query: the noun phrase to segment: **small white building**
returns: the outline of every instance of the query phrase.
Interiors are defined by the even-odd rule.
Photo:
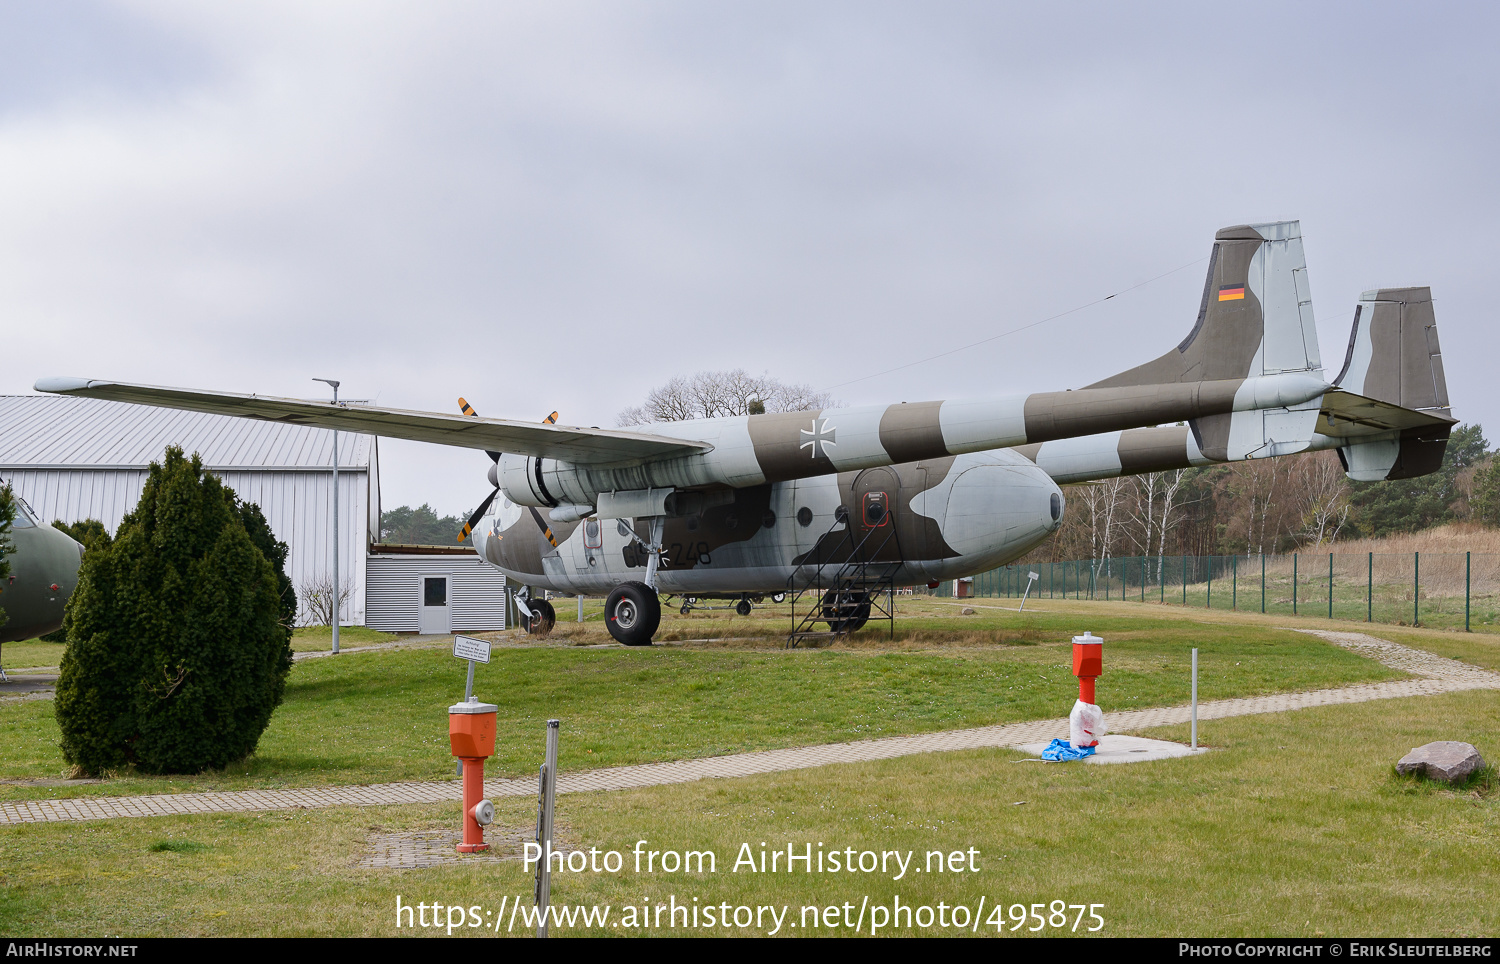
[[[287,572],[300,598],[313,581],[332,582],[333,432],[319,428],[65,396],[0,396],[0,480],[10,483],[46,522],[98,519],[113,533],[139,500],[151,462],[161,462],[168,445],[179,445],[188,456],[195,454],[243,500],[259,505],[277,538],[289,545]],[[340,582],[348,589],[343,622],[400,632],[417,632],[421,614],[417,586],[420,578],[441,576],[452,630],[503,628],[505,578],[466,547],[379,547],[381,510],[377,438],[342,432],[338,433],[339,555]]]
[[[506,593],[504,576],[480,559],[474,549],[463,546],[427,546],[371,545],[367,565],[367,627],[393,633],[441,633],[505,629]]]

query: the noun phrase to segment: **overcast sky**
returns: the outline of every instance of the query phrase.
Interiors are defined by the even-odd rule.
[[[733,366],[827,389],[851,404],[1074,388],[1154,356],[1182,339],[1196,312],[1213,231],[1229,224],[1300,217],[1326,366],[1338,371],[1358,293],[1374,286],[1432,285],[1455,415],[1500,433],[1493,322],[1500,108],[1497,7],[1399,4],[605,3],[0,2],[0,307],[6,346],[0,393],[28,393],[37,377],[57,374],[321,398],[314,376],[342,379],[344,396],[447,412],[461,393],[483,414],[604,426],[670,376]],[[488,492],[483,453],[382,440],[384,505],[428,502],[445,514],[472,507]],[[862,377],[1029,324],[1181,268],[1100,306],[881,378]]]

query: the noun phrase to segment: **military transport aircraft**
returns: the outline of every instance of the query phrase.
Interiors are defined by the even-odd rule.
[[[0,628],[0,643],[29,639],[49,633],[61,627],[66,602],[75,586],[84,547],[62,531],[42,522],[20,496],[15,494],[16,517],[7,536],[11,546],[4,554],[10,566],[9,576],[0,581],[0,608],[5,611],[6,621]],[[5,677],[0,667],[0,679]]]
[[[1359,303],[1344,368],[1331,385],[1323,375],[1298,224],[1294,221],[1230,227],[1217,232],[1197,321],[1180,344],[1155,360],[1074,391],[704,419],[613,430],[480,418],[470,410],[454,415],[68,378],[42,379],[37,390],[318,426],[486,450],[493,490],[469,523],[480,556],[522,585],[572,594],[607,594],[606,625],[626,645],[648,644],[659,624],[661,594],[754,596],[829,584],[821,615],[835,631],[853,629],[866,618],[874,591],[974,574],[1018,558],[1059,527],[1064,507],[1058,483],[1335,448],[1355,480],[1405,478],[1437,469],[1452,425],[1429,295],[1425,287],[1368,291]],[[534,627],[551,623],[551,606],[520,592],[517,603]]]

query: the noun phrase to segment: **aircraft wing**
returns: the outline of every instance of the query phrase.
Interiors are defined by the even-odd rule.
[[[577,427],[386,408],[362,404],[324,402],[143,385],[65,377],[39,379],[34,388],[38,391],[310,426],[380,436],[603,466],[621,466],[706,452],[714,447],[704,442],[658,436],[639,432]]]
[[[1317,433],[1336,438],[1356,438],[1375,435],[1384,435],[1409,429],[1436,428],[1455,424],[1446,407],[1421,410],[1402,407],[1389,402],[1335,389],[1324,394],[1316,426]]]

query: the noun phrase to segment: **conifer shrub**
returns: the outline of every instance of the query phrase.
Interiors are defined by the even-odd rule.
[[[124,519],[111,544],[90,547],[66,611],[67,646],[61,664],[55,704],[65,758],[83,772],[98,773],[131,765],[150,773],[190,773],[221,768],[252,753],[282,696],[291,664],[289,584],[257,542],[269,545],[278,562],[284,562],[286,546],[276,542],[257,507],[243,505],[219,479],[203,471],[199,457],[185,458],[180,448],[171,447],[160,464],[152,463],[139,505]]]

